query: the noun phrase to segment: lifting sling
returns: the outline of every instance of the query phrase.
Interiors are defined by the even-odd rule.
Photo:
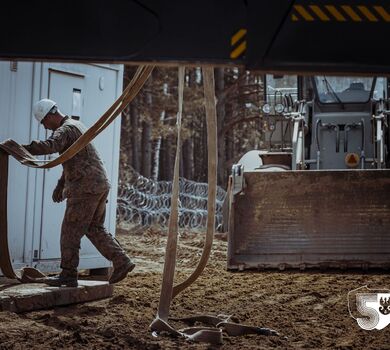
[[[231,322],[231,316],[221,315],[215,316],[203,315],[181,318],[173,318],[168,316],[172,299],[189,286],[198,278],[203,271],[208,261],[212,247],[215,224],[215,214],[217,179],[217,123],[214,78],[214,68],[210,66],[202,67],[205,100],[207,127],[208,169],[208,208],[207,227],[205,243],[201,257],[197,266],[191,275],[184,281],[173,287],[173,281],[175,272],[178,228],[179,175],[181,146],[181,126],[184,80],[184,67],[179,67],[179,75],[177,127],[177,148],[175,160],[171,205],[171,211],[168,228],[168,237],[166,247],[165,259],[159,305],[156,318],[149,326],[154,334],[166,332],[172,335],[186,338],[191,341],[203,342],[218,344],[222,344],[222,330],[231,336],[250,334],[277,335],[275,331],[269,329],[244,325]],[[190,327],[179,330],[175,330],[168,322],[169,320],[182,321],[190,326],[197,322],[205,323],[208,327]]]

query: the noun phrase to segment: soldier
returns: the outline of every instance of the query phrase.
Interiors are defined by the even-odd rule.
[[[90,143],[73,157],[62,164],[63,172],[53,193],[53,201],[57,203],[67,199],[66,209],[61,229],[61,272],[58,276],[45,278],[44,283],[53,286],[77,286],[77,269],[79,262],[79,252],[81,239],[85,234],[102,255],[113,263],[114,270],[110,278],[109,283],[117,283],[126,277],[127,273],[133,270],[135,265],[126,254],[119,244],[111,234],[107,232],[104,223],[107,198],[110,186],[103,163],[94,145]],[[40,155],[56,153],[62,153],[67,149],[85,132],[86,128],[82,123],[62,114],[53,100],[43,99],[34,104],[33,113],[35,117],[45,128],[54,132],[46,141],[33,141],[29,144],[24,146],[32,155]]]

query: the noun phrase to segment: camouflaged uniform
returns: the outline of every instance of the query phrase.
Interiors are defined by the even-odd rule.
[[[67,204],[61,230],[61,266],[64,275],[77,275],[77,267],[79,263],[79,252],[81,239],[85,234],[103,256],[117,265],[128,259],[124,251],[110,233],[107,232],[104,226],[106,204],[110,186],[103,163],[94,145],[90,143],[73,157],[62,164],[63,168],[63,173],[56,188],[63,188],[63,198],[67,198]],[[46,141],[34,141],[24,146],[32,155],[39,155],[57,153],[62,153],[68,148],[85,132],[84,124],[65,116],[61,124]]]

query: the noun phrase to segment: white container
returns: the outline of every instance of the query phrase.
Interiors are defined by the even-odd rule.
[[[43,140],[50,136],[51,131],[45,131],[32,116],[32,105],[41,98],[51,98],[57,102],[61,111],[69,116],[77,116],[88,128],[100,117],[122,92],[123,72],[123,65],[25,62],[0,61],[0,141],[10,138],[24,145],[35,139]],[[61,225],[66,203],[54,204],[51,198],[53,190],[62,172],[62,166],[46,170],[29,168],[20,164],[11,157],[9,172],[8,203],[8,239],[14,267],[33,266],[47,272],[58,271],[60,262],[60,237]],[[104,161],[112,187],[107,205],[106,226],[111,233],[115,235],[117,190],[120,141],[120,116],[108,128],[93,141]],[[100,255],[85,236],[82,241],[79,269],[92,269],[108,267],[110,263]],[[52,159],[58,155],[51,155]]]

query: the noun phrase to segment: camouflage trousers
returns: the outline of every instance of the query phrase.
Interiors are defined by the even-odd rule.
[[[61,261],[62,275],[72,276],[77,274],[77,269],[79,262],[79,253],[81,238],[85,235],[105,258],[113,262],[114,266],[119,265],[128,259],[127,255],[112,235],[108,233],[104,225],[107,198],[109,190],[100,194],[81,198],[68,198],[64,217],[61,230]]]

